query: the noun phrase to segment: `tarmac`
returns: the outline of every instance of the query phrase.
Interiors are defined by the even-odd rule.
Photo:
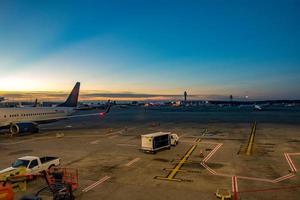
[[[131,107],[125,108],[113,107],[111,112],[104,118],[97,116],[64,120],[40,126],[40,134],[24,134],[11,138],[3,133],[0,137],[0,169],[6,168],[16,159],[25,155],[44,156],[56,156],[60,158],[63,167],[75,168],[79,170],[79,188],[75,193],[76,199],[119,199],[175,199],[217,199],[216,194],[217,189],[227,189],[232,195],[232,199],[252,200],[257,199],[275,200],[288,199],[299,199],[300,191],[300,107],[286,108],[272,108],[262,111],[254,111],[250,109],[208,107],[202,108],[151,108]],[[180,135],[179,144],[169,150],[160,151],[155,154],[147,154],[140,151],[140,135],[164,130]],[[26,194],[33,194],[46,185],[44,179],[38,179],[28,183],[28,188],[26,192],[20,192],[16,194],[16,199]],[[42,192],[43,199],[52,199],[50,193]],[[253,131],[253,122],[257,122],[253,139],[249,139]],[[98,111],[81,111],[83,113]]]

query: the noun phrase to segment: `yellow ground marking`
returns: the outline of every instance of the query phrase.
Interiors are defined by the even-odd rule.
[[[190,147],[190,148],[184,156],[172,170],[171,168],[169,175],[168,173],[167,177],[156,177],[154,178],[162,180],[177,181],[183,181],[180,179],[176,179],[175,177],[178,172],[182,172],[185,170],[181,170],[181,168],[186,162],[195,149],[197,148],[198,144],[201,140],[201,138],[197,138],[195,142],[197,143]]]
[[[255,136],[256,128],[257,123],[255,122],[254,122],[252,127],[251,132],[249,137],[247,146],[246,151],[246,155],[250,155],[252,152],[254,141]]]

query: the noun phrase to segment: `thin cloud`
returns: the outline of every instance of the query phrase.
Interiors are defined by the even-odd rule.
[[[83,91],[80,95],[80,101],[99,100],[105,100],[109,99],[114,100],[165,100],[163,101],[171,100],[169,101],[182,100],[184,95],[174,94],[156,94],[138,93],[126,92],[120,93],[98,92],[89,92]],[[42,101],[62,101],[66,99],[69,93],[65,92],[13,92],[15,91],[9,92],[0,92],[0,96],[4,96],[6,98],[10,101],[31,101],[36,98]],[[229,96],[223,95],[198,95],[192,94],[194,95],[188,95],[188,100],[229,100]],[[245,97],[233,97],[237,100],[241,100]]]

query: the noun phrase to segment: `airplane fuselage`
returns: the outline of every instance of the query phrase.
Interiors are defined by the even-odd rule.
[[[74,108],[70,107],[23,107],[19,108],[0,108],[0,127],[5,127],[9,126],[14,123],[25,123],[30,122],[39,124],[41,123],[45,123],[49,121],[53,121],[61,119],[70,115],[74,112]]]
[[[0,108],[0,129],[9,129],[10,134],[13,135],[20,133],[30,132],[35,133],[39,131],[38,125],[40,124],[53,122],[58,120],[76,117],[99,115],[102,117],[109,112],[111,106],[109,103],[104,113],[97,113],[78,115],[71,115],[75,112],[77,105],[80,86],[80,82],[77,82],[74,87],[72,91],[69,95],[66,101],[60,104],[55,107],[24,107],[4,108]]]

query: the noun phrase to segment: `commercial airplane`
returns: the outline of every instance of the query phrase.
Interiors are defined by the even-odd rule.
[[[71,115],[74,113],[77,106],[80,86],[80,82],[77,82],[72,91],[65,102],[54,107],[23,107],[15,108],[17,107],[11,108],[0,108],[0,128],[5,129],[9,129],[10,134],[12,135],[24,132],[39,132],[38,124],[49,123],[63,119],[79,117],[91,116],[96,115],[103,117],[110,111],[111,104],[109,103],[105,111],[100,113],[96,113],[79,115]]]
[[[78,106],[77,106],[76,110],[87,110],[102,109],[106,109],[107,105],[110,103],[110,99],[108,102],[104,104],[100,103],[88,103],[82,104]]]
[[[261,105],[253,104],[244,104],[237,106],[240,108],[253,108],[253,110],[259,111],[263,110],[262,106]]]
[[[38,99],[35,99],[34,103],[30,105],[23,105],[22,102],[18,102],[20,103],[14,106],[16,107],[36,107],[40,106],[39,101],[38,103]]]

